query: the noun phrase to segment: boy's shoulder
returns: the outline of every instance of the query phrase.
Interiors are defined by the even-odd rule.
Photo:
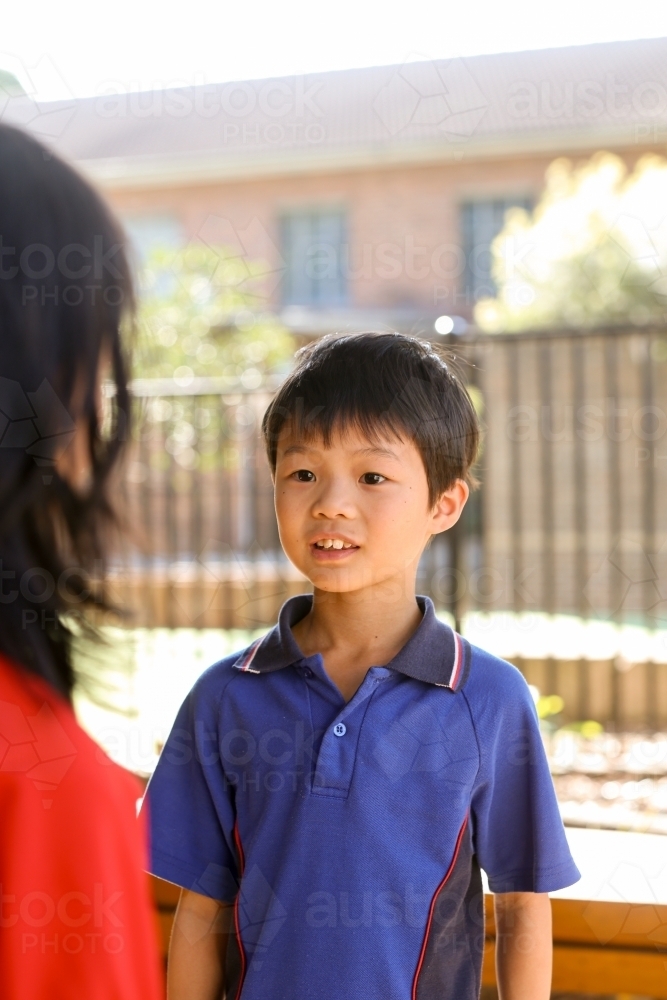
[[[244,664],[249,660],[257,646],[266,636],[262,635],[247,646],[233,652],[220,659],[204,670],[192,687],[190,694],[194,699],[219,700],[232,680],[241,676],[245,673]]]
[[[482,648],[470,644],[470,667],[466,681],[459,692],[467,707],[479,754],[480,768],[478,779],[481,783],[497,780],[498,775],[507,774],[507,764],[539,763],[543,768],[547,768],[537,712],[532,693],[523,675],[514,665]]]
[[[526,680],[518,668],[509,662],[482,648],[468,643],[470,650],[470,667],[466,681],[462,689],[474,715],[481,712],[486,716],[507,710],[522,712],[528,710],[534,715],[534,701]]]

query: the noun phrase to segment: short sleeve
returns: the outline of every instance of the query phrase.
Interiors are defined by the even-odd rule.
[[[150,827],[150,870],[155,875],[185,888],[224,902],[233,902],[238,890],[238,873],[234,847],[234,811],[232,793],[220,761],[218,728],[218,698],[207,688],[204,674],[182,705],[148,786],[146,797]]]
[[[488,657],[492,664],[485,671],[488,683],[480,711],[471,706],[480,749],[481,766],[471,805],[474,844],[479,864],[486,872],[492,892],[550,892],[572,884],[581,877],[571,856],[564,830],[541,736],[536,711],[528,687],[518,670],[503,661]]]

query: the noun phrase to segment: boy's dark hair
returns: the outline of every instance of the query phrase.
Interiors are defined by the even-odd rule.
[[[475,486],[470,470],[476,458],[479,442],[479,425],[473,404],[452,359],[425,342],[397,333],[384,334],[368,332],[345,336],[330,336],[303,348],[296,353],[297,364],[281,386],[264,415],[262,428],[271,470],[275,471],[279,436],[284,429],[299,439],[321,438],[328,447],[333,433],[353,426],[373,441],[381,431],[402,439],[406,436],[414,442],[424,461],[431,504],[459,478]]]

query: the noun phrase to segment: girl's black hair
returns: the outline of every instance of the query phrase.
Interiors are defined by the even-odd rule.
[[[93,580],[99,577],[104,558],[104,536],[114,518],[108,496],[110,474],[128,436],[129,406],[126,362],[120,328],[133,311],[132,281],[121,230],[98,193],[69,166],[22,131],[0,124],[0,651],[21,667],[42,677],[68,698],[74,683],[72,656],[77,617],[93,607],[107,607]],[[75,422],[87,426],[90,446],[91,478],[84,491],[75,488],[59,475],[54,460],[73,437]],[[99,420],[100,357],[108,357],[114,386],[102,427]]]
[[[296,366],[281,386],[264,415],[263,432],[270,466],[275,472],[279,437],[284,429],[302,441],[320,436],[327,447],[335,432],[354,426],[372,441],[381,433],[412,440],[422,456],[429,487],[429,498],[432,505],[458,478],[476,486],[471,470],[478,452],[480,429],[474,406],[452,355],[435,349],[429,343],[397,333],[384,334],[369,332],[343,336],[331,335],[303,348],[296,354]]]

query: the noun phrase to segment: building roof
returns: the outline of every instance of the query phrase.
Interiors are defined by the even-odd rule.
[[[44,103],[8,94],[0,105],[0,119],[25,126],[104,185],[116,187],[188,183],[257,176],[490,157],[503,155],[656,145],[660,150],[667,140],[667,38],[662,38],[445,60],[315,74]]]

